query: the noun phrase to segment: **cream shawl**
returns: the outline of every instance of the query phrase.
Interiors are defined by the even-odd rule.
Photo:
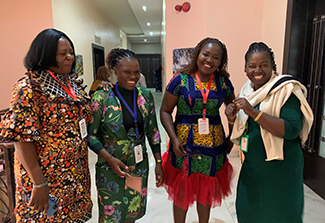
[[[277,75],[273,74],[268,82],[258,90],[254,91],[253,84],[249,79],[242,88],[239,96],[247,99],[250,104],[254,107],[260,103],[260,110],[272,116],[279,117],[281,109],[292,93],[299,99],[301,104],[300,108],[304,116],[301,130],[299,135],[302,144],[306,141],[313,122],[313,113],[309,105],[306,100],[307,92],[306,88],[298,81],[294,80],[285,81],[275,88],[269,93],[270,90],[275,83],[283,77],[292,77],[289,75]],[[277,160],[283,160],[283,138],[277,137],[260,127],[261,134],[267,156],[266,161]],[[240,145],[240,138],[245,129],[245,125],[248,119],[248,117],[242,109],[238,113],[233,128],[231,139],[235,144]]]

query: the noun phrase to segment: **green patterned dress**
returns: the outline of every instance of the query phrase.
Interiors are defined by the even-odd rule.
[[[124,124],[125,119],[120,100],[110,88],[108,92],[98,91],[94,94],[90,106],[93,112],[88,128],[90,147],[93,151],[98,153],[102,149],[107,149],[113,156],[118,158],[130,168],[131,174],[142,178],[142,184],[140,192],[125,186],[125,180],[114,173],[108,163],[103,159],[99,157],[96,166],[96,184],[98,192],[99,218],[103,223],[133,221],[140,218],[145,214],[147,197],[148,167],[148,157],[145,142],[145,135],[147,138],[153,153],[160,152],[160,136],[157,125],[153,96],[149,90],[141,87],[136,87],[137,96],[136,101],[138,111],[142,116],[144,126],[138,128],[143,130],[138,143],[137,141],[135,129],[131,128],[127,131]],[[143,150],[143,161],[136,164],[134,154],[134,148],[139,142],[142,146]]]

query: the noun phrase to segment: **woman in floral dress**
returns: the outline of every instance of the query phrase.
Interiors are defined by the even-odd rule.
[[[25,59],[25,66],[29,71],[14,86],[9,110],[0,128],[0,136],[2,140],[14,142],[16,154],[15,159],[16,199],[16,222],[84,222],[90,219],[92,206],[90,194],[90,177],[88,163],[87,134],[81,129],[86,127],[90,114],[90,108],[84,92],[80,90],[74,81],[74,76],[71,71],[75,64],[74,60],[75,56],[73,44],[66,34],[54,29],[48,29],[43,31],[35,38]],[[59,207],[51,217],[46,215],[49,204],[49,193]]]
[[[98,202],[99,206],[99,222],[105,223],[112,222],[133,222],[143,216],[146,210],[148,174],[148,156],[145,141],[145,135],[148,140],[156,161],[156,186],[160,186],[163,180],[163,173],[161,165],[160,140],[160,135],[158,130],[154,105],[153,97],[151,93],[148,89],[141,87],[135,87],[140,77],[140,71],[139,64],[132,51],[124,49],[114,49],[108,59],[109,68],[114,69],[116,75],[118,80],[114,88],[109,88],[108,92],[102,91],[95,92],[90,105],[93,113],[88,129],[90,136],[90,148],[99,155],[98,161],[96,164],[96,182],[99,198]]]

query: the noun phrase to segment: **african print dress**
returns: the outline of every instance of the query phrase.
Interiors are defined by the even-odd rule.
[[[136,101],[138,113],[143,120],[144,126],[138,128],[143,130],[138,142],[135,131],[133,127],[126,130],[125,126],[127,125],[124,110],[119,99],[110,88],[108,92],[100,91],[96,91],[92,99],[91,108],[93,112],[93,116],[88,127],[88,132],[90,135],[90,148],[97,153],[102,149],[106,149],[115,157],[119,159],[130,168],[130,175],[141,178],[141,189],[133,188],[127,185],[125,178],[120,178],[117,174],[113,172],[109,164],[103,158],[99,157],[96,166],[96,183],[98,194],[99,218],[102,223],[122,223],[126,221],[133,221],[140,218],[145,214],[147,198],[148,168],[148,158],[145,141],[145,135],[147,138],[153,153],[160,152],[160,135],[158,130],[154,105],[153,97],[149,90],[141,87],[136,87]],[[143,161],[136,163],[134,153],[135,146],[141,144],[143,149]]]
[[[227,158],[227,150],[225,140],[225,135],[219,113],[219,108],[227,97],[233,95],[233,87],[229,79],[222,77],[218,75],[213,79],[208,97],[206,108],[206,116],[209,120],[209,134],[199,134],[198,129],[198,119],[202,118],[203,106],[203,98],[197,81],[189,75],[180,73],[174,76],[166,88],[167,91],[178,97],[176,118],[174,124],[176,134],[186,152],[192,156],[177,157],[173,151],[173,145],[170,140],[168,151],[163,155],[164,185],[169,195],[169,199],[173,200],[175,205],[179,206],[185,210],[196,201],[204,205],[208,205],[214,207],[221,204],[222,199],[230,193],[230,181],[232,177],[232,167]],[[207,83],[202,83],[203,90],[207,90]]]
[[[78,99],[74,99],[67,94],[57,81],[52,78],[47,71],[34,72],[36,73],[29,72],[21,79],[16,83],[13,89],[10,109],[6,115],[0,128],[0,136],[2,141],[21,142],[34,142],[36,147],[37,159],[50,188],[50,193],[59,206],[58,210],[51,217],[47,217],[43,212],[35,212],[28,207],[28,203],[30,199],[33,183],[31,179],[20,161],[15,156],[16,202],[16,218],[17,222],[85,222],[91,218],[92,204],[90,194],[90,177],[88,165],[88,159],[87,136],[83,140],[81,137],[79,121],[83,119],[88,122],[90,114],[90,108],[86,97],[83,91],[75,84],[72,76],[66,75],[54,74],[67,88],[66,79],[67,76]]]

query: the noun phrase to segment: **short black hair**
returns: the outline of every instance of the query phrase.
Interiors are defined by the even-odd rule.
[[[272,51],[272,49],[268,47],[265,43],[261,42],[255,42],[251,44],[245,55],[245,72],[246,70],[246,66],[248,61],[248,57],[253,54],[259,52],[266,52],[268,55],[270,59],[272,64],[272,68],[275,73],[276,73],[277,69],[277,67],[275,63],[274,54]]]
[[[133,58],[137,59],[134,52],[128,49],[117,48],[113,48],[108,54],[106,58],[106,65],[107,65],[109,69],[114,69],[114,68],[119,62],[122,58]]]
[[[75,53],[74,46],[70,38],[64,33],[58,30],[54,29],[45,29],[37,35],[33,41],[27,54],[24,60],[24,65],[26,69],[34,71],[45,70],[49,69],[52,65],[54,67],[58,67],[56,59],[57,50],[58,46],[58,40],[62,37],[68,40],[73,50],[73,55],[75,58]],[[71,68],[71,74],[75,69],[75,61],[74,61]]]

